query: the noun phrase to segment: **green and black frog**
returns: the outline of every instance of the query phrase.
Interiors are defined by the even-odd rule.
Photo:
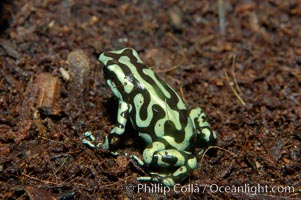
[[[148,167],[150,169],[156,169],[159,171],[151,172],[149,177],[139,177],[138,180],[147,181],[149,180],[161,183],[167,186],[172,186],[184,180],[197,166],[197,161],[196,156],[192,153],[196,147],[202,149],[211,144],[215,144],[217,137],[216,133],[210,127],[205,114],[201,108],[195,108],[189,111],[180,96],[171,87],[155,74],[153,70],[145,65],[134,49],[126,48],[121,50],[104,52],[100,55],[99,60],[104,66],[103,73],[106,83],[119,101],[119,105],[117,115],[117,122],[115,126],[101,144],[96,145],[105,149],[109,149],[111,143],[114,138],[117,138],[125,132],[125,125],[129,121],[140,136],[145,141],[146,145],[142,155],[143,161],[135,156],[130,156],[136,160],[139,165]],[[89,141],[84,138],[84,142],[96,147]],[[91,135],[85,135],[91,138]]]

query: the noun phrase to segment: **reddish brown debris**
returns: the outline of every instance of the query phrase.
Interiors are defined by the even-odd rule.
[[[48,116],[56,116],[60,115],[61,111],[60,105],[58,104],[58,100],[60,97],[60,81],[61,80],[49,73],[42,73],[37,75],[37,76],[33,81],[28,83],[26,90],[23,105],[22,111],[23,110],[22,118],[26,118],[30,112],[30,110],[25,110],[26,106],[33,110],[31,111],[38,110],[39,110],[41,115]]]
[[[11,1],[5,0],[0,3],[0,75],[0,199],[40,199],[48,194],[49,199],[301,199],[301,104],[301,5],[299,0],[241,1],[237,0],[195,1],[169,0],[164,1],[58,0],[25,0]],[[137,50],[145,62],[183,97],[189,108],[199,106],[204,109],[212,126],[218,133],[217,147],[211,147],[204,157],[198,156],[200,166],[180,186],[199,186],[200,192],[180,192],[170,191],[166,196],[161,192],[138,191],[138,184],[154,188],[154,182],[136,182],[136,177],[147,176],[150,169],[138,166],[136,162],[124,154],[141,156],[144,146],[136,137],[137,133],[129,126],[125,136],[115,150],[121,154],[117,157],[102,149],[92,149],[82,144],[83,132],[92,131],[97,141],[102,141],[104,135],[108,134],[116,120],[115,103],[102,75],[102,67],[97,60],[100,52],[119,49],[130,46]],[[284,190],[275,192],[267,191],[255,193],[251,191],[212,191],[215,185],[221,187],[258,186],[258,184]]]
[[[29,186],[25,187],[25,190],[27,194],[30,199],[31,200],[57,200],[57,198],[56,198],[48,191],[43,190],[33,186]]]
[[[56,77],[54,77],[50,74],[46,73],[42,73],[37,76],[35,83],[38,87],[39,88],[38,95],[36,102],[37,108],[43,110],[44,114],[47,115],[58,115],[61,111],[61,109],[57,102],[58,98],[59,98],[60,84],[60,80]]]

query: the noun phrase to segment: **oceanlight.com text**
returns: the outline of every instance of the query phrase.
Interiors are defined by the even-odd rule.
[[[207,192],[212,193],[244,193],[254,195],[258,194],[277,193],[294,193],[296,189],[292,186],[271,186],[259,184],[256,185],[244,184],[240,186],[230,185],[205,184],[193,184],[183,185],[177,184],[173,187],[169,187],[159,183],[157,184],[136,184],[138,185],[131,184],[127,185],[126,188],[127,193],[130,195],[141,193],[158,194],[166,195],[166,194],[171,192],[178,193],[203,193]]]

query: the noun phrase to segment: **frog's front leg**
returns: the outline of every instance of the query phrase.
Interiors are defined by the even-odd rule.
[[[83,139],[83,143],[87,144],[88,145],[93,148],[97,147],[101,147],[104,149],[109,149],[109,148],[112,143],[116,143],[116,142],[120,136],[121,135],[123,134],[125,130],[125,126],[127,122],[128,117],[130,108],[130,105],[122,101],[119,101],[119,103],[117,115],[117,121],[115,126],[111,131],[108,136],[105,137],[104,142],[99,143],[96,145],[95,145],[92,143],[94,140],[95,139],[91,132],[87,132],[83,135],[88,139]]]
[[[122,101],[119,101],[119,103],[117,115],[117,120],[116,124],[112,130],[110,132],[108,136],[106,136],[104,142],[101,146],[104,149],[109,149],[109,148],[112,143],[116,143],[117,141],[120,137],[125,131],[125,126],[127,122],[130,108],[130,105]]]
[[[216,143],[217,137],[216,132],[211,129],[210,126],[209,121],[208,123],[206,115],[204,112],[201,108],[198,107],[191,110],[189,115],[193,122],[194,126],[196,130],[197,136],[197,146],[203,148],[209,145],[209,144],[213,145]],[[201,153],[203,149],[201,149],[200,152]]]
[[[165,145],[160,142],[155,142],[150,145],[144,150],[143,155],[144,162],[136,157],[132,157],[137,160],[138,164],[156,168],[160,168],[164,171],[168,171],[172,168],[175,168],[175,171],[168,173],[169,172],[163,173],[151,173],[151,177],[139,177],[138,180],[143,181],[147,181],[151,180],[153,181],[162,183],[167,186],[173,186],[177,183],[183,181],[197,166],[197,160],[195,156],[191,153],[186,151],[182,151],[175,149],[165,149]]]

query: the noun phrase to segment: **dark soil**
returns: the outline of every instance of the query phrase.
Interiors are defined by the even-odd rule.
[[[16,1],[1,1],[0,40],[0,199],[115,199],[162,199],[166,198],[189,199],[296,199],[301,197],[301,1],[237,1],[233,0],[203,1],[139,1],[81,0],[20,0]],[[165,197],[162,185],[148,182],[137,182],[136,177],[149,175],[147,171],[123,154],[116,157],[101,149],[92,149],[82,143],[84,131],[92,131],[98,141],[108,134],[114,123],[116,106],[109,89],[105,84],[102,74],[102,67],[97,57],[103,51],[120,49],[125,47],[131,47],[137,50],[146,64],[150,66],[185,99],[189,108],[200,106],[205,110],[214,130],[218,131],[218,143],[203,156],[198,156],[199,166],[189,178],[176,189],[172,188]],[[116,151],[140,156],[143,149],[140,141],[127,135]]]

